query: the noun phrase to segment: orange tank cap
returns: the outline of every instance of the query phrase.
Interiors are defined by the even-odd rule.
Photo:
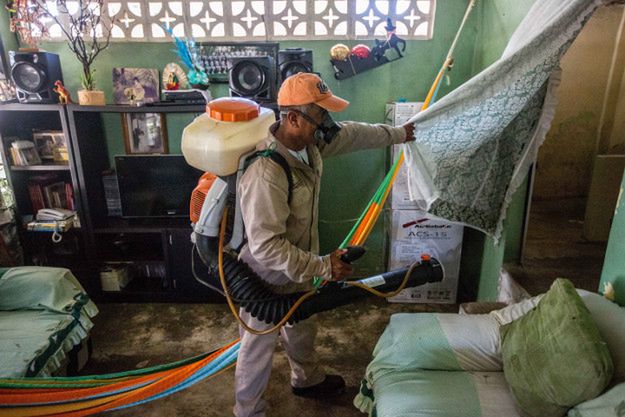
[[[424,252],[421,256],[421,260],[424,262],[429,262],[431,260],[431,256],[429,254],[425,253]]]
[[[259,116],[260,108],[259,104],[249,99],[233,97],[224,97],[210,101],[206,106],[206,111],[211,118],[215,120],[231,122],[239,122],[253,120]]]

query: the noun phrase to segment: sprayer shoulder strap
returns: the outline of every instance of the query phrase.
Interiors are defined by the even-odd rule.
[[[246,161],[246,168],[258,157],[268,157],[280,166],[282,167],[286,175],[288,183],[288,203],[290,206],[293,190],[293,181],[291,169],[286,159],[278,152],[274,150],[267,149],[267,150],[258,151],[248,157]]]

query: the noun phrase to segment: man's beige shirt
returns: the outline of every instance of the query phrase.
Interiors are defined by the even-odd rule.
[[[284,169],[270,158],[258,157],[247,169],[240,180],[238,192],[248,242],[241,250],[240,259],[246,263],[278,293],[288,293],[311,288],[310,282],[313,277],[331,278],[331,265],[329,256],[319,256],[318,212],[320,181],[323,170],[322,158],[359,150],[387,146],[404,142],[406,133],[402,127],[397,128],[386,125],[374,125],[352,122],[343,122],[341,130],[330,144],[322,143],[307,146],[310,166],[297,159],[273,136],[278,123],[271,127],[267,138],[257,146],[257,150],[263,150],[270,147],[281,154],[289,164],[292,173],[293,187],[290,206],[288,202],[288,180]]]

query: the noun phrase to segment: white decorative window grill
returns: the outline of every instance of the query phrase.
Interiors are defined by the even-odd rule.
[[[170,29],[177,37],[194,37],[198,41],[237,41],[343,39],[368,39],[384,37],[386,33],[386,20],[389,16],[396,27],[396,34],[405,39],[428,39],[432,38],[436,0],[203,0],[106,0],[104,13],[115,19],[111,37],[111,41],[170,41],[170,37],[164,28]],[[62,40],[62,33],[59,27],[54,27],[51,19],[46,22],[51,40]],[[77,1],[67,0],[68,6]]]

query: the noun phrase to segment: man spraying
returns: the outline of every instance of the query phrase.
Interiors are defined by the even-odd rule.
[[[395,128],[388,126],[351,122],[335,123],[329,113],[342,111],[349,105],[347,101],[334,95],[320,77],[311,73],[299,73],[286,79],[277,95],[281,119],[271,126],[266,139],[257,146],[258,151],[266,150],[277,153],[287,162],[292,177],[290,182],[283,168],[274,159],[259,157],[246,169],[237,189],[248,242],[242,249],[240,257],[277,293],[288,293],[311,289],[312,278],[319,277],[333,281],[343,280],[352,274],[352,266],[339,258],[347,251],[342,248],[324,256],[319,256],[318,212],[320,181],[323,170],[323,158],[358,150],[387,146],[413,140],[414,126],[410,124]],[[291,388],[294,395],[321,398],[342,394],[346,386],[342,376],[326,374],[318,362],[314,347],[316,329],[314,317],[295,324],[283,326],[279,333],[291,367]],[[238,417],[265,416],[266,403],[262,398],[270,376],[273,355],[278,336],[277,332],[261,335],[253,334],[240,327],[241,344],[235,374],[235,401],[234,414]],[[258,331],[274,326],[258,320],[241,308],[240,317],[246,325]]]

